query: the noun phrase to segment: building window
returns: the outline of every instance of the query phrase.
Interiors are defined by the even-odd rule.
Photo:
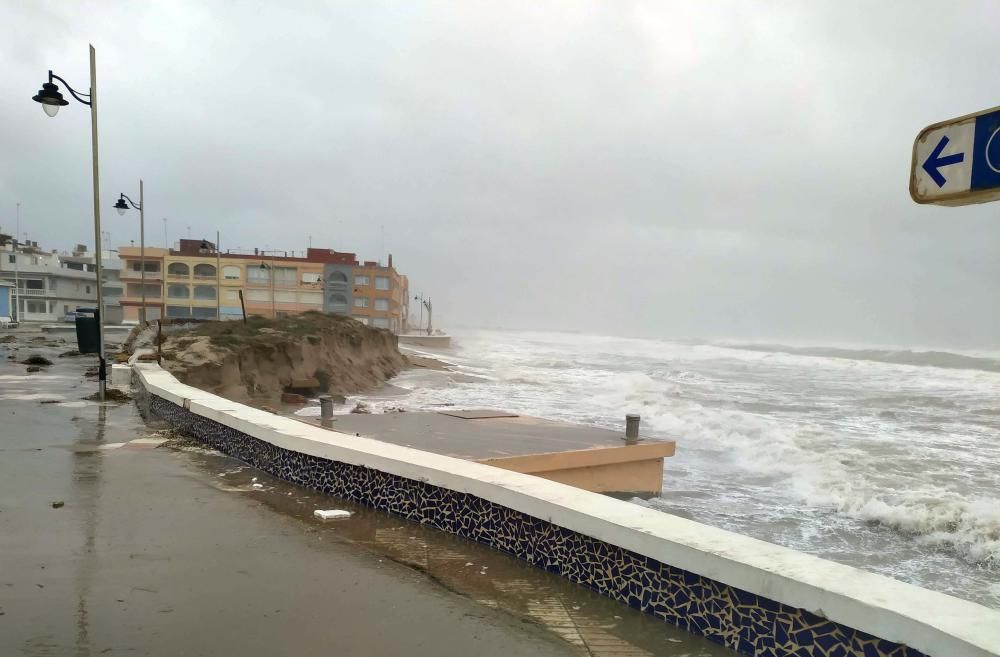
[[[194,286],[193,294],[193,298],[204,300],[216,300],[216,288],[209,286],[199,286]]]
[[[190,274],[190,270],[187,264],[183,263],[175,262],[169,264],[167,270],[169,276],[188,277]]]
[[[379,298],[375,299],[375,303],[374,307],[376,311],[389,311],[389,299]]]
[[[44,290],[45,288],[43,280],[37,279],[28,279],[23,282],[22,287],[27,290]]]
[[[283,267],[274,267],[274,279],[275,285],[290,286],[297,286],[297,268]]]
[[[382,328],[387,329],[389,328],[389,318],[372,318],[372,325],[378,328]]]
[[[310,292],[308,293],[298,293],[298,303],[320,306],[322,306],[323,300],[323,295],[319,292]]]
[[[194,307],[192,310],[193,317],[200,319],[217,319],[217,309],[214,307]]]
[[[134,297],[138,297],[142,296],[142,286],[138,284],[129,283],[126,288],[125,296]],[[153,298],[161,298],[161,287],[158,285],[154,285],[146,284],[146,296]],[[186,291],[186,286],[177,286],[184,288]]]
[[[216,268],[212,265],[203,263],[195,265],[193,271],[195,278],[202,279],[216,278],[217,274]]]
[[[184,285],[170,285],[168,288],[168,298],[189,298],[190,294],[189,288]]]
[[[239,301],[239,290],[224,290],[224,300],[229,301]]]
[[[145,261],[145,273],[158,273],[160,270],[160,266],[158,262],[153,262]],[[138,272],[142,271],[142,261],[128,261],[128,267],[131,271]]]
[[[340,271],[334,271],[329,274],[328,279],[327,279],[329,283],[348,283],[348,278],[346,274]]]
[[[27,300],[25,303],[27,313],[34,313],[41,314],[47,312],[47,303],[44,301],[37,301]]]
[[[302,282],[308,284],[315,284],[320,282],[322,277],[319,273],[313,272],[302,272]]]
[[[342,294],[336,293],[329,296],[329,311],[336,313],[347,313],[348,309],[348,302],[347,297]]]
[[[13,264],[16,263],[16,255],[12,254],[8,255],[9,263]]]
[[[88,285],[86,285],[85,288],[85,294],[88,294],[88,296],[91,292],[91,287]]]
[[[223,267],[223,275],[224,279],[229,280],[240,280],[240,269],[238,266],[228,265]]]
[[[191,309],[188,307],[168,305],[166,309],[166,316],[176,318],[191,317]]]
[[[247,268],[247,278],[249,283],[264,284],[269,284],[270,280],[270,269],[266,266],[251,266]]]
[[[375,280],[376,290],[390,290],[389,277],[376,277]]]
[[[354,297],[354,306],[358,308],[367,308],[369,305],[369,299],[366,297]]]
[[[369,285],[369,277],[365,275],[354,276],[356,277],[354,278],[355,285],[364,286]]]
[[[272,298],[270,290],[254,290],[252,289],[245,292],[245,298],[247,301],[260,302],[270,302]]]

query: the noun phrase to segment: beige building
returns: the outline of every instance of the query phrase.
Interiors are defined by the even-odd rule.
[[[257,250],[253,253],[217,253],[214,244],[205,241],[183,239],[177,249],[146,247],[144,275],[138,247],[121,247],[118,252],[122,261],[121,276],[125,289],[121,302],[125,322],[139,322],[143,285],[146,292],[146,320],[159,318],[238,319],[243,315],[240,298],[241,292],[246,314],[276,317],[312,310],[348,315],[372,326],[400,332],[405,325],[408,309],[408,281],[391,266],[381,266],[374,262],[358,263],[354,254],[324,249],[309,248],[301,257],[283,252]]]

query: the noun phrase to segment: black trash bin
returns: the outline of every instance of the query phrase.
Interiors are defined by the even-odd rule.
[[[98,313],[96,308],[77,308],[75,322],[78,349],[81,354],[96,354],[100,352],[100,345],[98,325],[99,318]]]

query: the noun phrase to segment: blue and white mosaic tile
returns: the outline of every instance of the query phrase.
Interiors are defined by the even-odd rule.
[[[280,448],[193,413],[154,395],[140,394],[140,405],[176,428],[218,450],[291,483],[357,502],[488,545],[672,624],[752,657],[923,657],[923,653],[901,644],[888,642],[821,617],[715,581],[465,493],[453,491],[365,467],[328,460]]]

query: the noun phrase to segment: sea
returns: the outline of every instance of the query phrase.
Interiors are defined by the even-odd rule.
[[[677,441],[676,456],[665,460],[663,496],[631,502],[867,570],[1000,609],[1000,353],[858,348],[628,338],[555,332],[456,331],[450,349],[418,348],[418,353],[448,362],[451,371],[408,370],[392,381],[397,394],[365,400],[376,411],[392,408],[431,409],[452,406],[505,409],[522,414],[622,430],[626,413],[639,413],[643,435]]]

